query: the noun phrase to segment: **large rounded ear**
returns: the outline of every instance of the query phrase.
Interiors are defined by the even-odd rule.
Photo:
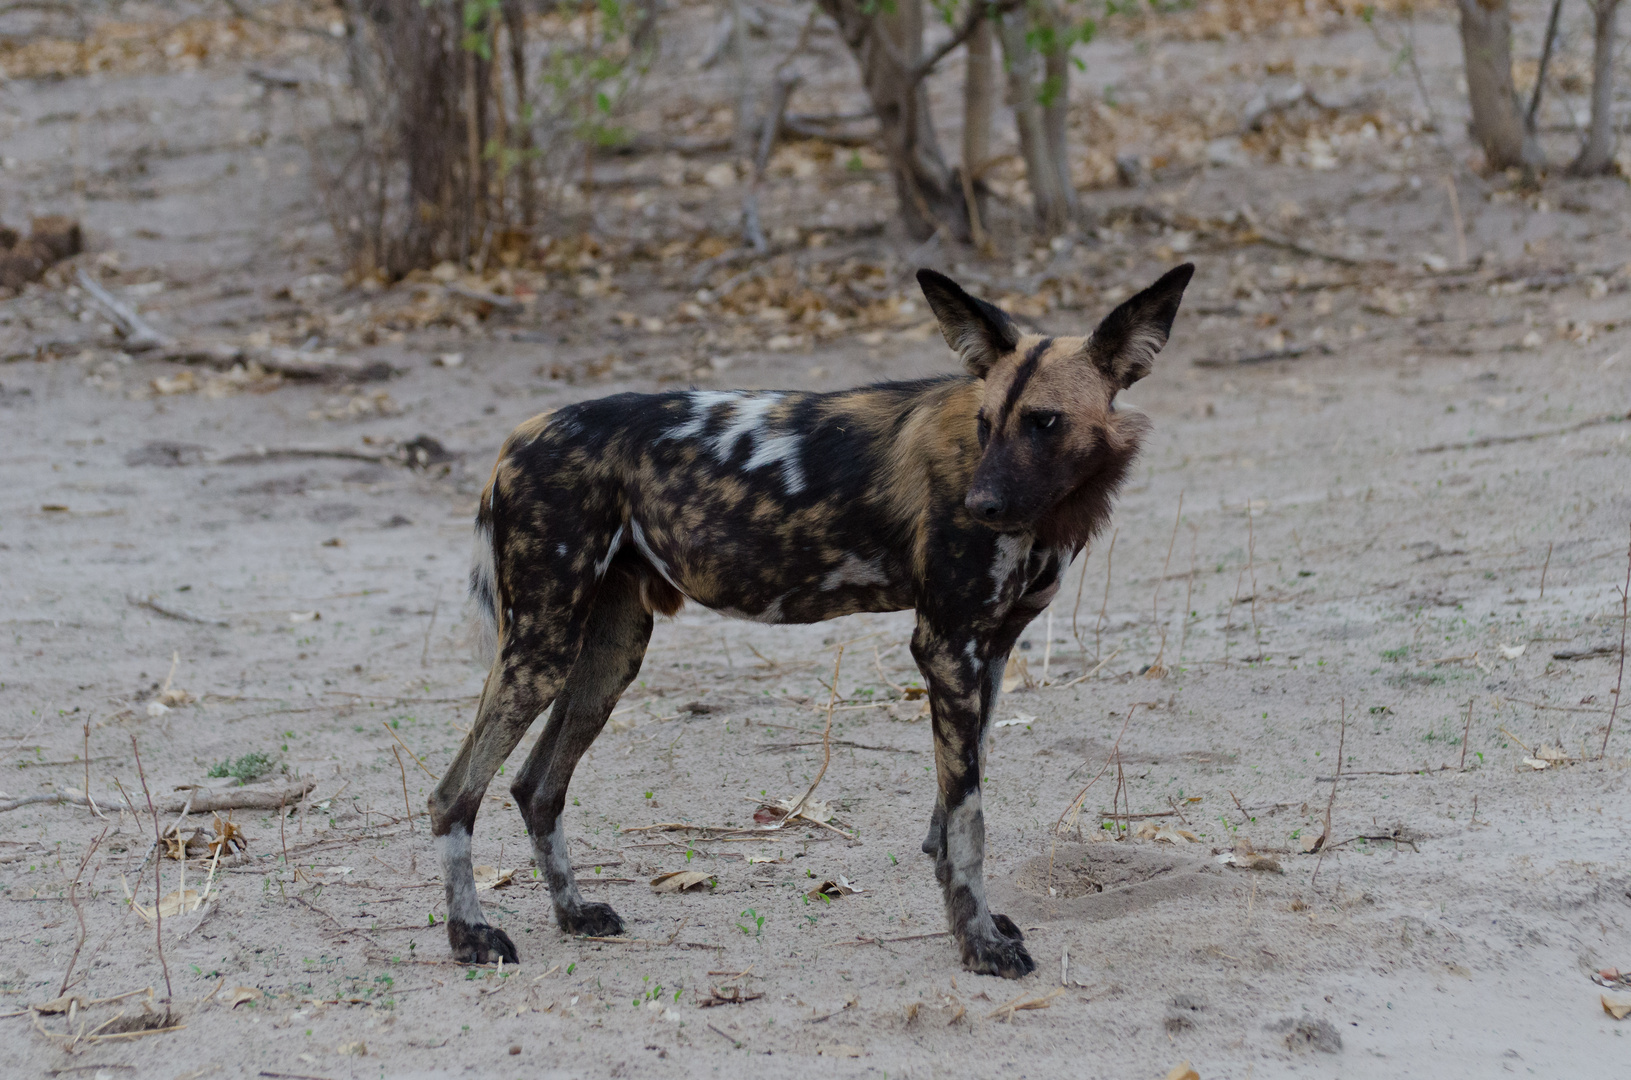
[[[1088,355],[1111,380],[1124,389],[1149,374],[1154,357],[1166,344],[1184,292],[1194,273],[1194,265],[1186,263],[1168,272],[1152,285],[1115,308],[1099,325],[1087,343]]]
[[[969,295],[950,278],[929,269],[920,269],[917,274],[917,280],[937,319],[945,341],[962,359],[969,372],[982,379],[1001,355],[1013,351],[1020,335],[1009,316],[998,307]]]

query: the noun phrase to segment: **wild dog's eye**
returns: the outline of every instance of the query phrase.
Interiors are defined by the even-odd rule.
[[[983,415],[977,416],[977,438],[980,446],[984,448],[989,440],[990,432],[990,425],[987,419]]]
[[[1056,428],[1059,414],[1051,412],[1038,412],[1028,414],[1027,420],[1032,429],[1038,432],[1047,432]]]

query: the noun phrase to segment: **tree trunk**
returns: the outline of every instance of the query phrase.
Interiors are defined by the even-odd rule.
[[[983,20],[966,43],[966,63],[964,79],[964,115],[961,152],[961,177],[965,199],[969,202],[971,233],[977,246],[982,245],[986,213],[982,175],[990,156],[991,128],[996,86],[992,28],[989,20]]]
[[[1490,168],[1520,167],[1529,174],[1546,163],[1536,138],[1526,129],[1513,81],[1511,65],[1511,25],[1509,0],[1457,0],[1466,76],[1471,107],[1471,135],[1483,149]]]
[[[1595,38],[1592,101],[1590,124],[1578,155],[1568,168],[1571,173],[1578,176],[1602,175],[1613,171],[1614,165],[1615,135],[1612,117],[1616,17],[1620,0],[1594,0]]]
[[[1030,44],[1032,12],[1027,8],[1021,8],[1002,16],[1000,33],[1008,77],[1008,99],[1014,112],[1038,229],[1048,236],[1063,232],[1070,222],[1072,193],[1061,180],[1062,172],[1054,158],[1042,101],[1044,69],[1043,59]]]
[[[874,109],[889,162],[903,224],[911,237],[924,240],[944,226],[957,241],[970,239],[968,212],[959,178],[946,161],[936,139],[922,81],[913,76],[913,67],[921,57],[922,0],[896,0],[890,14],[873,14],[868,0],[818,0],[822,8],[837,24],[860,69],[862,81]]]
[[[1053,43],[1045,54],[1043,97],[1043,124],[1052,165],[1057,172],[1059,187],[1064,197],[1066,213],[1074,220],[1080,207],[1070,168],[1067,119],[1070,78],[1069,36],[1066,32],[1064,13],[1057,6],[1050,6],[1047,12],[1053,31],[1048,40]]]

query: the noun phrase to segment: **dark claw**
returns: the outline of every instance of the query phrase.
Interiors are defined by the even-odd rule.
[[[1016,939],[1004,936],[993,939],[970,937],[962,942],[963,963],[966,968],[977,973],[990,974],[1012,979],[1021,978],[1033,972],[1036,966],[1025,947]],[[1012,921],[1005,920],[1009,927],[1013,927]]]
[[[1023,941],[1023,934],[1018,926],[1006,915],[993,913],[991,917],[999,933],[1014,941]]]
[[[941,852],[944,828],[944,812],[937,807],[933,813],[927,834],[920,847],[921,851],[925,854],[938,856]]]
[[[561,929],[568,934],[598,937],[615,937],[625,934],[625,923],[610,905],[603,903],[583,903],[574,910],[556,909],[556,918]]]
[[[511,940],[502,930],[487,924],[475,925],[449,919],[447,924],[449,940],[455,961],[462,963],[496,963],[501,960],[508,964],[519,964],[518,952]]]

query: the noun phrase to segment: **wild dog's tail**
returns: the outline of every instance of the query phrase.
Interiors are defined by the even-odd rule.
[[[501,627],[497,586],[494,518],[497,481],[496,477],[483,492],[476,519],[473,556],[469,582],[470,597],[476,610],[477,617],[475,646],[478,660],[490,670],[497,655]]]

